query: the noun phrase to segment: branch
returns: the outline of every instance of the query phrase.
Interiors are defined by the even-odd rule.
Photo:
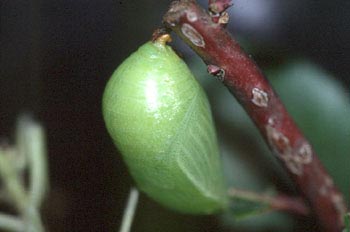
[[[339,232],[343,226],[343,216],[346,211],[345,204],[342,195],[335,186],[331,178],[321,163],[312,147],[299,130],[265,77],[257,66],[240,47],[233,37],[223,28],[222,24],[213,21],[211,16],[198,6],[194,0],[182,0],[173,2],[163,19],[166,26],[176,32],[204,61],[208,66],[208,72],[217,76],[237,99],[257,126],[268,145],[282,163],[285,169],[289,174],[302,195],[309,203],[324,231],[331,232]]]

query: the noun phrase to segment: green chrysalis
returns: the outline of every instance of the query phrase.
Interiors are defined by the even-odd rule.
[[[209,105],[206,95],[186,65],[164,41],[159,40],[154,42],[148,42],[127,58],[115,71],[108,83],[103,96],[103,114],[106,126],[116,145],[122,154],[125,162],[139,189],[158,202],[179,212],[197,214],[210,214],[227,208],[226,187],[224,183],[216,136]]]

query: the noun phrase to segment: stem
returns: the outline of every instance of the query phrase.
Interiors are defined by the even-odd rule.
[[[236,188],[231,188],[228,193],[229,196],[234,198],[238,198],[249,201],[254,202],[263,203],[267,204],[270,208],[270,209],[280,211],[284,211],[299,215],[307,216],[309,214],[309,210],[306,206],[304,202],[300,198],[292,197],[284,195],[271,196],[257,193],[245,190],[235,189]]]
[[[129,195],[128,200],[124,213],[122,220],[122,223],[119,232],[130,232],[133,220],[135,214],[139,196],[139,193],[137,189],[135,188],[131,188]]]
[[[323,230],[329,232],[339,232],[343,226],[343,216],[346,211],[346,207],[342,195],[335,186],[331,178],[321,163],[312,147],[302,134],[296,125],[273,89],[258,67],[240,47],[238,43],[231,36],[220,23],[213,22],[211,16],[198,6],[194,0],[183,0],[173,2],[169,10],[165,15],[163,19],[166,26],[176,32],[204,61],[208,66],[208,71],[217,76],[242,105],[259,130],[272,151],[281,162],[304,198],[308,201]]]

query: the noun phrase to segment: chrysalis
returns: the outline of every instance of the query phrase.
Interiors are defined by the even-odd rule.
[[[107,128],[117,147],[120,151],[139,189],[158,202],[179,212],[195,214],[210,214],[227,208],[226,187],[224,183],[216,136],[209,105],[206,95],[186,65],[164,41],[160,39],[158,41],[146,43],[124,61],[113,74],[107,85],[103,98],[103,114]]]

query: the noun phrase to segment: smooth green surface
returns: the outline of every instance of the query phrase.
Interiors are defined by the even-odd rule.
[[[108,83],[103,98],[103,113],[107,128],[126,163],[139,188],[155,200],[166,206],[181,212],[197,214],[208,214],[224,209],[227,205],[226,188],[224,184],[216,136],[209,104],[205,94],[185,64],[173,51],[169,46],[149,42],[142,46],[119,66]]]

